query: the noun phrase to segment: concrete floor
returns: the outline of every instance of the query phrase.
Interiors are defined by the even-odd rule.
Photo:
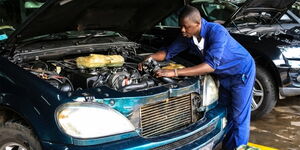
[[[282,150],[300,150],[300,97],[290,97],[290,98],[279,100],[276,106],[271,113],[260,119],[256,121],[251,121],[251,129],[250,140],[249,142],[274,148]]]

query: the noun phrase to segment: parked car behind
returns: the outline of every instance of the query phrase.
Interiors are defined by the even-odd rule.
[[[150,59],[143,64],[143,71],[137,70],[137,64],[147,56],[150,48],[130,40],[149,29],[173,11],[179,9],[183,2],[179,0],[168,0],[164,1],[154,0],[132,0],[128,1],[116,0],[87,0],[49,0],[41,8],[34,12],[24,22],[11,33],[3,30],[2,34],[8,37],[1,40],[0,75],[0,149],[23,149],[28,150],[51,149],[55,150],[70,149],[74,150],[109,149],[188,149],[211,148],[216,146],[222,139],[226,133],[226,109],[218,103],[218,89],[215,80],[210,76],[170,78],[156,78],[152,72],[162,67],[172,68],[188,66],[193,63],[181,57],[179,65],[175,59],[170,62],[156,62]],[[6,26],[16,28],[12,25],[6,24]],[[156,7],[154,13],[152,7]]]
[[[299,47],[300,34],[299,3],[294,0],[285,1],[281,0],[270,1],[264,0],[249,0],[237,5],[228,1],[210,0],[193,0],[189,3],[198,9],[204,18],[209,21],[213,21],[224,25],[235,39],[245,47],[249,51],[256,61],[257,71],[255,83],[253,91],[254,97],[252,103],[252,119],[257,119],[265,115],[271,111],[279,98],[284,98],[290,96],[300,95],[300,45]],[[171,15],[142,37],[141,42],[147,44],[151,45],[157,48],[170,44],[178,35],[179,31],[177,13],[179,10]],[[182,54],[191,59],[193,56],[187,54]],[[199,59],[194,58],[196,64]]]

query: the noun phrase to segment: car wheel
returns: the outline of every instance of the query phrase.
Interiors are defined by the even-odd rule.
[[[271,111],[275,105],[278,99],[276,95],[278,95],[276,91],[276,85],[274,80],[270,74],[270,73],[266,71],[262,66],[257,65],[256,70],[256,77],[253,89],[253,95],[251,107],[252,113],[251,111],[251,116],[252,120],[258,119],[265,115]]]
[[[35,137],[30,129],[26,127],[19,123],[13,122],[8,122],[0,124],[0,150],[41,150],[41,147],[36,137]]]

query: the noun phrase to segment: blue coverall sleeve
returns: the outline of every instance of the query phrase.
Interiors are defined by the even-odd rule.
[[[163,49],[166,53],[167,54],[165,59],[168,60],[174,57],[175,56],[179,53],[188,48],[188,40],[181,36],[178,36],[175,41],[172,42],[171,45],[170,45],[164,49]]]
[[[228,40],[228,33],[224,31],[220,28],[212,31],[214,32],[211,34],[208,42],[210,43],[209,47],[207,48],[205,53],[204,62],[211,66],[214,69],[216,69],[220,64],[223,54],[224,53],[226,44]]]

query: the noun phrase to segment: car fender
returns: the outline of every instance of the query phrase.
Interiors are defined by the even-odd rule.
[[[61,143],[63,141],[70,144],[72,143],[72,138],[61,132],[55,120],[55,112],[57,107],[67,102],[71,101],[67,96],[56,89],[49,84],[45,81],[39,78],[25,70],[12,63],[6,59],[0,56],[0,83],[1,81],[0,90],[0,104],[2,108],[8,108],[13,111],[17,114],[26,122],[30,125],[32,129],[35,133],[38,138],[45,141],[57,142]]]

